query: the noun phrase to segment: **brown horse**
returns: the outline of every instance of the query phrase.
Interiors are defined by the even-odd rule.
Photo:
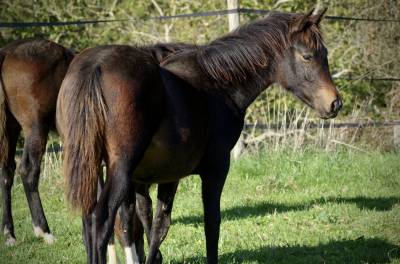
[[[46,147],[48,132],[55,127],[55,111],[58,92],[70,62],[73,57],[73,53],[67,49],[53,42],[42,39],[30,39],[12,43],[0,50],[0,66],[1,70],[0,83],[0,148],[1,186],[3,197],[3,212],[2,229],[6,238],[6,245],[15,245],[15,237],[11,206],[11,192],[16,164],[14,160],[17,142],[21,129],[24,131],[25,140],[20,169],[24,188],[30,209],[35,236],[43,237],[46,242],[51,243],[55,240],[50,231],[42,206],[38,190],[38,185],[41,161]]]
[[[190,174],[201,174],[207,256],[207,263],[218,263],[218,244],[220,220],[220,197],[229,168],[231,151],[242,130],[246,109],[265,88],[276,81],[320,114],[322,118],[334,118],[343,105],[340,96],[331,79],[327,58],[327,50],[323,42],[319,25],[324,12],[309,12],[308,14],[272,13],[265,18],[249,24],[208,44],[170,56],[160,67],[147,48],[114,45],[97,47],[81,53],[74,59],[63,82],[58,100],[57,115],[57,124],[64,134],[65,148],[64,170],[67,181],[68,197],[72,205],[81,210],[84,219],[90,219],[91,225],[84,226],[92,241],[89,259],[93,263],[105,263],[106,245],[111,235],[117,209],[122,204],[134,204],[135,196],[131,191],[136,182],[149,183],[159,183],[157,211],[151,230],[151,244],[147,263],[153,263],[153,256],[168,231],[172,206],[178,180]],[[97,203],[96,201],[97,181],[102,160],[106,162],[107,180]]]
[[[116,218],[115,231],[118,238],[124,250],[126,262],[127,264],[139,262],[143,263],[145,259],[143,236],[144,232],[147,238],[147,242],[150,243],[152,220],[152,202],[149,193],[150,184],[138,184],[131,191],[136,193],[136,204],[127,201],[127,202],[122,203]],[[182,50],[194,49],[194,45],[178,43],[158,43],[147,50],[152,57],[159,63],[166,59],[169,56]],[[114,239],[112,238],[108,246],[108,251],[110,263],[116,263],[118,262],[114,245]],[[157,247],[153,253],[155,261],[162,263],[162,256]],[[101,176],[99,183],[98,194],[100,194],[104,184],[102,177]],[[83,220],[84,226],[91,226],[91,221],[87,218]],[[85,231],[84,235],[85,245],[87,246],[87,241],[91,239]]]
[[[135,188],[130,191],[137,193],[133,201],[126,201],[122,203],[116,218],[115,231],[118,238],[121,244],[124,248],[125,256],[128,264],[138,262],[143,263],[145,259],[143,236],[143,233],[145,233],[150,246],[151,238],[151,231],[153,214],[152,209],[152,202],[149,193],[150,184],[136,184]],[[160,63],[173,54],[184,50],[195,49],[194,45],[178,43],[159,43],[148,48],[147,52],[159,63]],[[110,263],[117,263],[117,260],[113,238],[108,246],[108,252]],[[154,259],[157,263],[162,263],[162,256],[157,246],[152,254]],[[84,226],[91,225],[91,220],[87,218],[84,221]],[[104,184],[101,180],[101,185],[98,189],[98,194],[101,193]],[[90,238],[86,236],[85,240]]]
[[[41,160],[44,152],[49,130],[55,128],[55,110],[59,88],[74,54],[69,50],[54,42],[43,39],[27,39],[9,44],[0,51],[0,67],[2,73],[0,77],[0,125],[0,139],[1,153],[0,157],[1,179],[3,198],[3,217],[2,228],[6,237],[6,245],[12,245],[16,243],[11,208],[11,189],[13,182],[15,166],[14,158],[17,140],[22,127],[25,134],[25,142],[21,168],[23,182],[32,216],[35,235],[43,237],[47,243],[53,242],[54,238],[50,232],[39,197],[38,186]],[[151,224],[151,203],[147,187],[143,185],[137,187],[138,197],[138,208],[146,208],[136,216],[134,212],[121,209],[121,220],[116,229],[128,259],[134,259],[131,252],[133,244],[138,244],[139,251],[143,251],[143,245],[140,241],[143,233],[141,222],[143,222],[147,234],[149,235]],[[174,52],[188,46],[177,43],[155,45],[152,50],[153,56],[160,61]],[[144,260],[144,253],[140,253],[139,260]]]

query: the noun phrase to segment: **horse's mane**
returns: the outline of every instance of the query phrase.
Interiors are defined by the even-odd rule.
[[[282,54],[286,49],[292,45],[295,40],[300,41],[308,47],[316,49],[323,47],[321,31],[317,25],[311,25],[305,32],[296,33],[294,39],[290,31],[292,22],[301,17],[300,14],[274,12],[263,19],[247,24],[228,34],[211,42],[207,45],[201,46],[197,55],[197,60],[203,70],[214,80],[222,86],[241,84],[250,80],[255,81],[263,81],[259,78],[260,71],[266,68],[271,63],[271,59]]]
[[[146,47],[153,57],[157,62],[157,63],[161,63],[165,60],[168,59],[169,56],[174,55],[180,52],[189,50],[193,50],[197,48],[197,46],[192,44],[180,43],[157,43],[157,44]]]

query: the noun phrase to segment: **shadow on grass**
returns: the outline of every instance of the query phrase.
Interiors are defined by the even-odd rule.
[[[244,262],[263,263],[387,263],[394,259],[400,259],[400,247],[379,239],[365,239],[361,238],[356,240],[335,241],[316,246],[299,246],[277,247],[261,247],[256,249],[240,250],[230,253],[226,253],[219,256],[220,263],[240,263]],[[175,264],[182,263],[205,263],[205,258],[200,256],[186,259],[171,261]]]
[[[400,197],[384,197],[372,198],[359,196],[357,197],[350,197],[346,198],[342,197],[328,197],[316,199],[303,204],[285,204],[264,202],[253,205],[238,206],[223,210],[221,213],[223,220],[230,220],[267,215],[265,214],[281,213],[293,211],[300,211],[307,210],[315,206],[322,206],[329,203],[346,204],[354,204],[361,209],[384,211],[391,210],[395,203],[400,203]],[[190,216],[185,216],[174,219],[173,223],[192,224],[199,224],[203,222],[203,215],[192,215]]]

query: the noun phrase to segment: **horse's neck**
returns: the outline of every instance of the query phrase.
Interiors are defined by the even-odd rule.
[[[261,84],[253,85],[249,86],[251,87],[246,87],[246,84],[240,85],[242,86],[235,87],[234,91],[230,96],[232,100],[236,106],[239,110],[240,111],[244,113],[249,106],[254,102],[259,95],[273,83],[273,81],[268,78]]]
[[[272,84],[275,82],[275,59],[270,58],[270,64],[264,67],[260,67],[254,75],[249,76],[247,80],[231,87],[227,86],[224,90],[229,91],[228,96],[229,94],[236,107],[243,113],[245,113],[246,109],[255,101],[258,96]]]
[[[184,52],[166,60],[161,66],[188,83],[196,89],[218,94],[226,98],[234,109],[236,111],[243,114],[251,104],[258,96],[262,92],[270,85],[273,83],[272,76],[273,74],[271,69],[273,69],[272,64],[263,69],[260,69],[259,74],[261,74],[253,77],[261,79],[257,81],[253,80],[236,85],[228,85],[225,87],[215,87],[215,84],[198,65],[195,52],[190,51],[188,52]]]

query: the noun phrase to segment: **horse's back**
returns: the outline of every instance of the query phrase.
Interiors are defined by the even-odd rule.
[[[53,122],[58,92],[62,81],[68,68],[69,63],[73,56],[71,52],[65,48],[53,42],[42,39],[33,39],[13,43],[0,50],[6,55],[2,67],[2,79],[9,109],[10,111],[21,125],[28,128],[38,121],[43,122],[48,120]]]

